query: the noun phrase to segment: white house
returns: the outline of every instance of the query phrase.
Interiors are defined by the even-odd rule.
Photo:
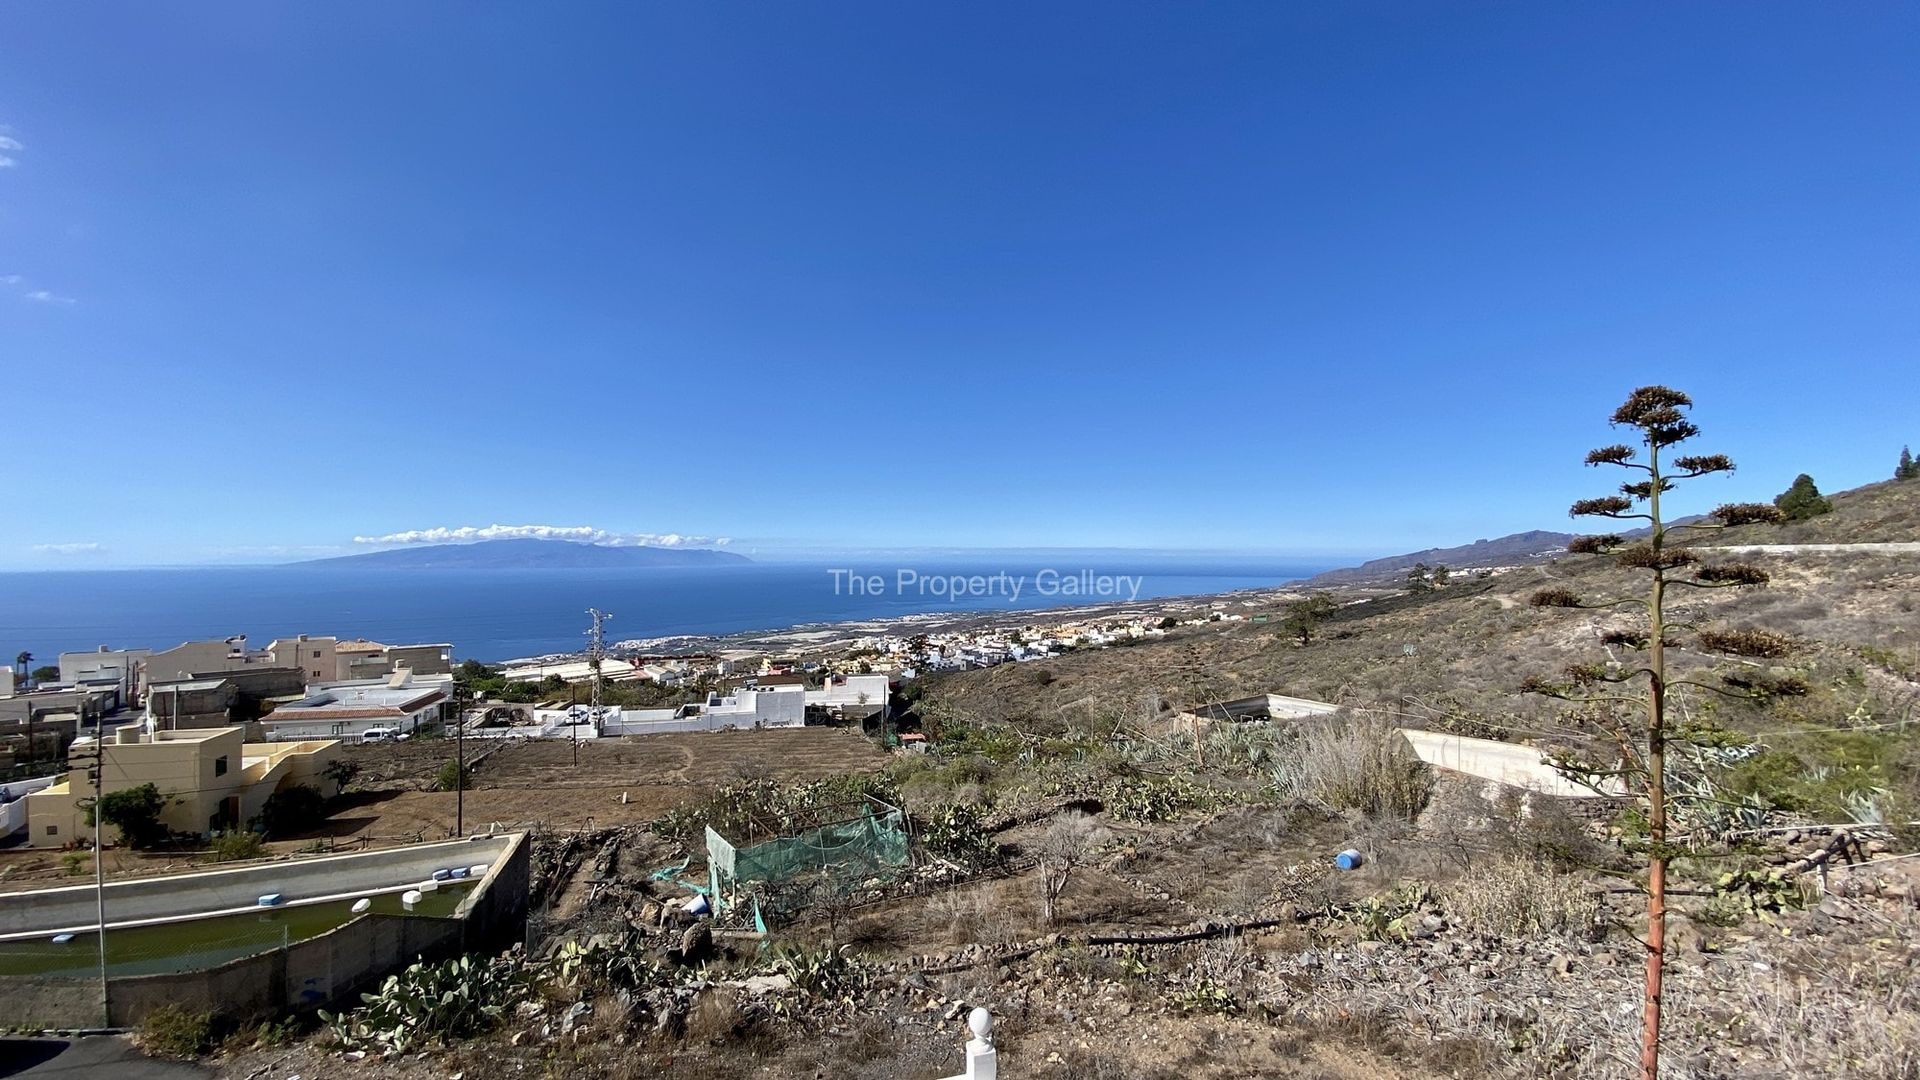
[[[822,689],[805,691],[805,705],[837,709],[866,707],[877,711],[887,703],[890,692],[890,678],[882,674],[832,676],[827,679]]]
[[[386,680],[310,684],[306,698],[278,706],[259,721],[267,742],[325,738],[353,738],[372,728],[394,729],[410,734],[440,722],[444,703],[450,699],[451,677],[417,677],[403,671]]]
[[[66,686],[92,688],[118,688],[119,701],[122,705],[137,702],[144,685],[146,662],[153,650],[146,648],[115,650],[103,645],[92,651],[60,653],[58,661],[61,683]]]
[[[601,729],[605,735],[629,735],[671,732],[723,730],[729,728],[796,728],[804,726],[807,693],[804,687],[795,685],[765,687],[749,685],[726,695],[711,693],[704,704],[687,704],[674,709],[622,710],[618,719],[608,719]]]

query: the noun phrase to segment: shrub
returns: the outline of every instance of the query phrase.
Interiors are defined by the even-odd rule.
[[[998,861],[1000,854],[999,845],[985,829],[983,815],[974,805],[956,803],[937,808],[928,814],[919,831],[926,851],[952,861],[967,869],[978,869]]]
[[[236,830],[215,834],[209,854],[209,860],[215,862],[236,861],[261,857],[267,853],[259,835],[249,830]]]
[[[345,1049],[393,1055],[404,1054],[427,1045],[481,1034],[497,1025],[513,1005],[528,998],[540,982],[542,971],[525,963],[517,950],[492,958],[466,956],[436,965],[417,963],[386,979],[377,992],[361,994],[363,1005],[349,1013],[336,1014],[321,1009],[319,1015]]]
[[[1374,817],[1413,818],[1425,804],[1431,781],[1427,771],[1392,725],[1372,715],[1362,718],[1338,715],[1302,726],[1288,756],[1275,771],[1274,783],[1280,794],[1337,809],[1354,809]]]
[[[453,791],[472,788],[472,766],[463,766],[458,761],[448,760],[436,775],[436,791]]]
[[[1443,893],[1443,906],[1458,927],[1490,937],[1552,936],[1578,940],[1593,939],[1603,910],[1599,899],[1585,883],[1569,875],[1561,874],[1542,861],[1511,857],[1498,860],[1453,883]]]
[[[277,838],[311,831],[323,821],[326,815],[326,799],[318,790],[304,785],[295,785],[275,792],[264,802],[257,823],[266,834]]]
[[[1788,521],[1804,520],[1831,512],[1832,504],[1822,496],[1812,478],[1806,474],[1800,474],[1788,489],[1774,499],[1775,506]]]
[[[76,851],[63,854],[61,860],[64,871],[68,876],[78,876],[89,869],[89,857],[86,853]]]
[[[98,807],[101,823],[118,829],[124,841],[134,848],[152,847],[165,839],[168,829],[158,820],[167,802],[153,783],[104,794],[99,800]],[[94,823],[91,811],[87,817],[88,825]]]
[[[178,1003],[165,1003],[148,1012],[139,1022],[138,1041],[142,1050],[154,1056],[192,1061],[213,1046],[213,1015],[209,1012],[196,1011]]]

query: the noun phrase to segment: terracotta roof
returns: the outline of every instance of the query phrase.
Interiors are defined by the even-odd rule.
[[[384,644],[363,639],[338,643],[335,648],[336,653],[380,653],[385,651],[389,648]]]
[[[347,707],[335,708],[321,707],[308,709],[298,709],[272,712],[262,718],[263,723],[382,718],[404,719],[410,714],[391,707]]]

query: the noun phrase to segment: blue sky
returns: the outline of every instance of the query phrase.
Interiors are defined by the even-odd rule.
[[[1920,7],[1885,4],[1115,4],[9,4],[0,18],[0,440],[15,486],[0,534],[0,565],[65,567],[265,560],[354,549],[354,537],[502,523],[719,538],[760,553],[880,547],[1131,547],[1324,553],[1398,550],[1565,524],[1565,506],[1603,481],[1577,463],[1628,388],[1661,380],[1694,394],[1705,440],[1743,465],[1698,501],[1771,497],[1803,470],[1832,490],[1888,476],[1902,441],[1920,444],[1920,63]]]

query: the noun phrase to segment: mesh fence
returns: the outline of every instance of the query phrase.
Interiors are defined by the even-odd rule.
[[[709,864],[716,896],[737,888],[768,887],[777,891],[784,886],[803,884],[816,887],[824,882],[844,886],[878,877],[891,878],[910,863],[910,846],[903,812],[893,807],[867,806],[858,816],[739,849],[713,830],[708,830]]]

